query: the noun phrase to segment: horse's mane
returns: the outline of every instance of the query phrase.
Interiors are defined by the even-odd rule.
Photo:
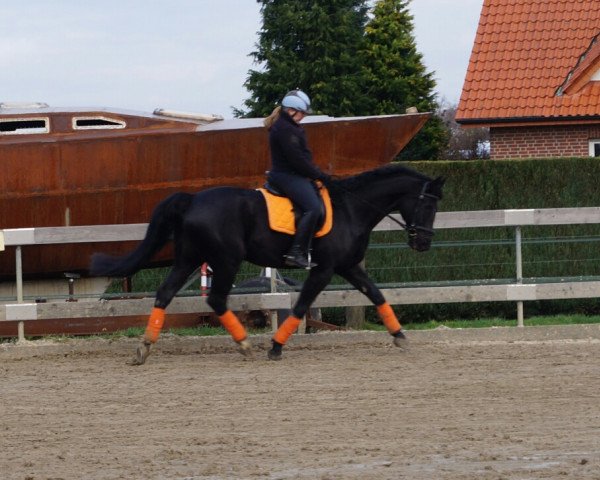
[[[411,176],[426,181],[431,179],[431,178],[399,163],[393,163],[388,165],[387,165],[352,176],[341,179],[332,180],[331,184],[338,186],[343,190],[347,191],[351,191],[359,189],[379,179],[388,178],[394,176]]]

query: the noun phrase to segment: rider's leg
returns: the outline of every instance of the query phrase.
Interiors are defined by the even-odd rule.
[[[309,261],[309,253],[311,244],[319,217],[319,211],[305,211],[302,216],[296,227],[296,232],[290,249],[284,256],[287,265],[303,268],[310,268],[317,265]]]
[[[300,209],[302,216],[296,228],[296,233],[292,242],[292,246],[288,252],[284,257],[287,265],[303,268],[310,268],[316,266],[315,264],[310,264],[308,258],[311,243],[322,209],[321,202],[310,179],[296,175],[278,172],[270,172],[268,179],[278,186],[291,200],[296,208]]]

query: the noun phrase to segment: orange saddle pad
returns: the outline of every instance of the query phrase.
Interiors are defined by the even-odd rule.
[[[292,203],[289,198],[275,195],[263,188],[256,189],[261,192],[265,199],[267,207],[270,228],[275,231],[292,235],[296,233],[294,213]],[[329,192],[325,187],[321,187],[319,191],[325,207],[325,220],[321,228],[315,233],[315,237],[321,237],[327,235],[331,230],[333,223],[333,214]]]

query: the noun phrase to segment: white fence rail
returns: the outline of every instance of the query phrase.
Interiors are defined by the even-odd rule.
[[[515,266],[516,278],[514,284],[492,285],[464,285],[384,289],[384,294],[391,304],[410,304],[472,302],[513,301],[517,303],[518,324],[523,326],[523,301],[559,299],[588,298],[600,296],[600,282],[590,281],[532,284],[522,284],[521,226],[548,225],[600,224],[600,207],[575,208],[473,211],[438,213],[435,224],[435,229],[479,228],[511,226],[515,228],[516,261]],[[64,227],[52,227],[0,230],[0,252],[7,247],[16,247],[16,270],[17,298],[15,303],[5,305],[5,319],[19,322],[39,319],[101,317],[133,315],[147,314],[154,303],[152,298],[111,301],[36,303],[24,303],[22,292],[21,247],[26,245],[59,244],[140,240],[144,236],[147,224]],[[232,310],[250,310],[291,308],[298,293],[278,293],[231,295],[230,303]],[[349,306],[361,306],[370,304],[367,298],[359,292],[352,290],[321,292],[315,303],[314,307]],[[211,311],[203,297],[176,297],[169,307],[169,313],[202,313]],[[374,229],[380,231],[401,229],[398,225],[386,218]]]

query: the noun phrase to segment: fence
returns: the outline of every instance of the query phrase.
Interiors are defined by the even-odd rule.
[[[533,283],[523,283],[521,228],[525,226],[600,224],[600,207],[595,207],[574,208],[474,211],[438,213],[435,224],[435,229],[514,227],[515,267],[514,281],[502,284],[488,285],[460,284],[456,285],[382,289],[390,304],[408,304],[505,301],[516,302],[518,325],[523,327],[523,302],[537,300],[592,298],[600,295],[600,281],[591,280]],[[19,337],[23,336],[23,322],[30,320],[62,318],[74,318],[143,315],[149,312],[153,304],[153,298],[133,299],[117,301],[28,303],[24,301],[22,284],[22,247],[28,245],[55,244],[140,240],[144,236],[146,224],[72,227],[53,227],[0,230],[0,251],[8,247],[16,247],[16,278],[17,294],[16,303],[9,303],[3,306],[6,320],[20,322]],[[285,309],[291,307],[297,297],[297,292],[232,295],[229,303],[233,310]],[[326,290],[320,294],[314,305],[318,308],[340,306],[364,306],[370,304],[367,298],[356,290]],[[177,296],[169,307],[169,313],[203,313],[211,311],[203,297]],[[396,223],[386,218],[376,227],[375,231],[391,231],[401,229]]]

